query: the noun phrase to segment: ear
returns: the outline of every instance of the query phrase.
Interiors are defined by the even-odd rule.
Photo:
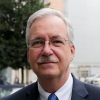
[[[73,60],[75,53],[75,46],[73,44],[71,47],[71,62]]]
[[[27,48],[27,59],[29,63],[29,48]]]

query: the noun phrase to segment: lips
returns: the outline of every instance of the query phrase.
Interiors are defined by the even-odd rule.
[[[57,62],[43,62],[41,63],[39,64],[46,64],[55,63]]]

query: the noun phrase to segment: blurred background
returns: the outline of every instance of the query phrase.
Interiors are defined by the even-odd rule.
[[[1,98],[12,93],[21,88],[37,80],[36,76],[31,69],[27,61],[27,57],[26,52],[27,50],[25,40],[25,33],[26,23],[29,16],[36,11],[42,8],[47,7],[55,9],[59,11],[70,20],[73,26],[74,30],[75,38],[74,42],[76,50],[74,59],[71,63],[70,65],[71,73],[72,73],[80,80],[97,86],[100,87],[100,24],[100,0],[0,0],[0,98]]]

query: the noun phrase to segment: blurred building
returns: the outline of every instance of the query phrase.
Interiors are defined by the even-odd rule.
[[[99,26],[100,20],[99,21],[100,15],[100,1],[98,0],[82,0],[84,1],[78,0],[69,0],[67,5],[69,5],[68,8],[68,13],[65,12],[64,14],[70,19],[73,25],[75,34],[75,42],[74,42],[76,49],[75,57],[73,61],[74,64],[89,65],[95,66],[99,66],[100,64],[100,38],[99,40],[100,36],[100,30]]]
[[[50,2],[50,6],[49,7],[59,11],[62,13],[64,13],[64,8],[63,10],[64,4],[64,0],[45,0],[49,2]]]

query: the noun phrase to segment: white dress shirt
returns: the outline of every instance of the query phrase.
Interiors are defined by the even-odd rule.
[[[58,100],[71,100],[72,91],[73,85],[73,79],[70,73],[68,79],[66,82],[61,88],[54,93],[58,98]],[[38,86],[39,96],[38,100],[48,100],[48,97],[51,93],[46,92],[41,86],[38,81]]]

